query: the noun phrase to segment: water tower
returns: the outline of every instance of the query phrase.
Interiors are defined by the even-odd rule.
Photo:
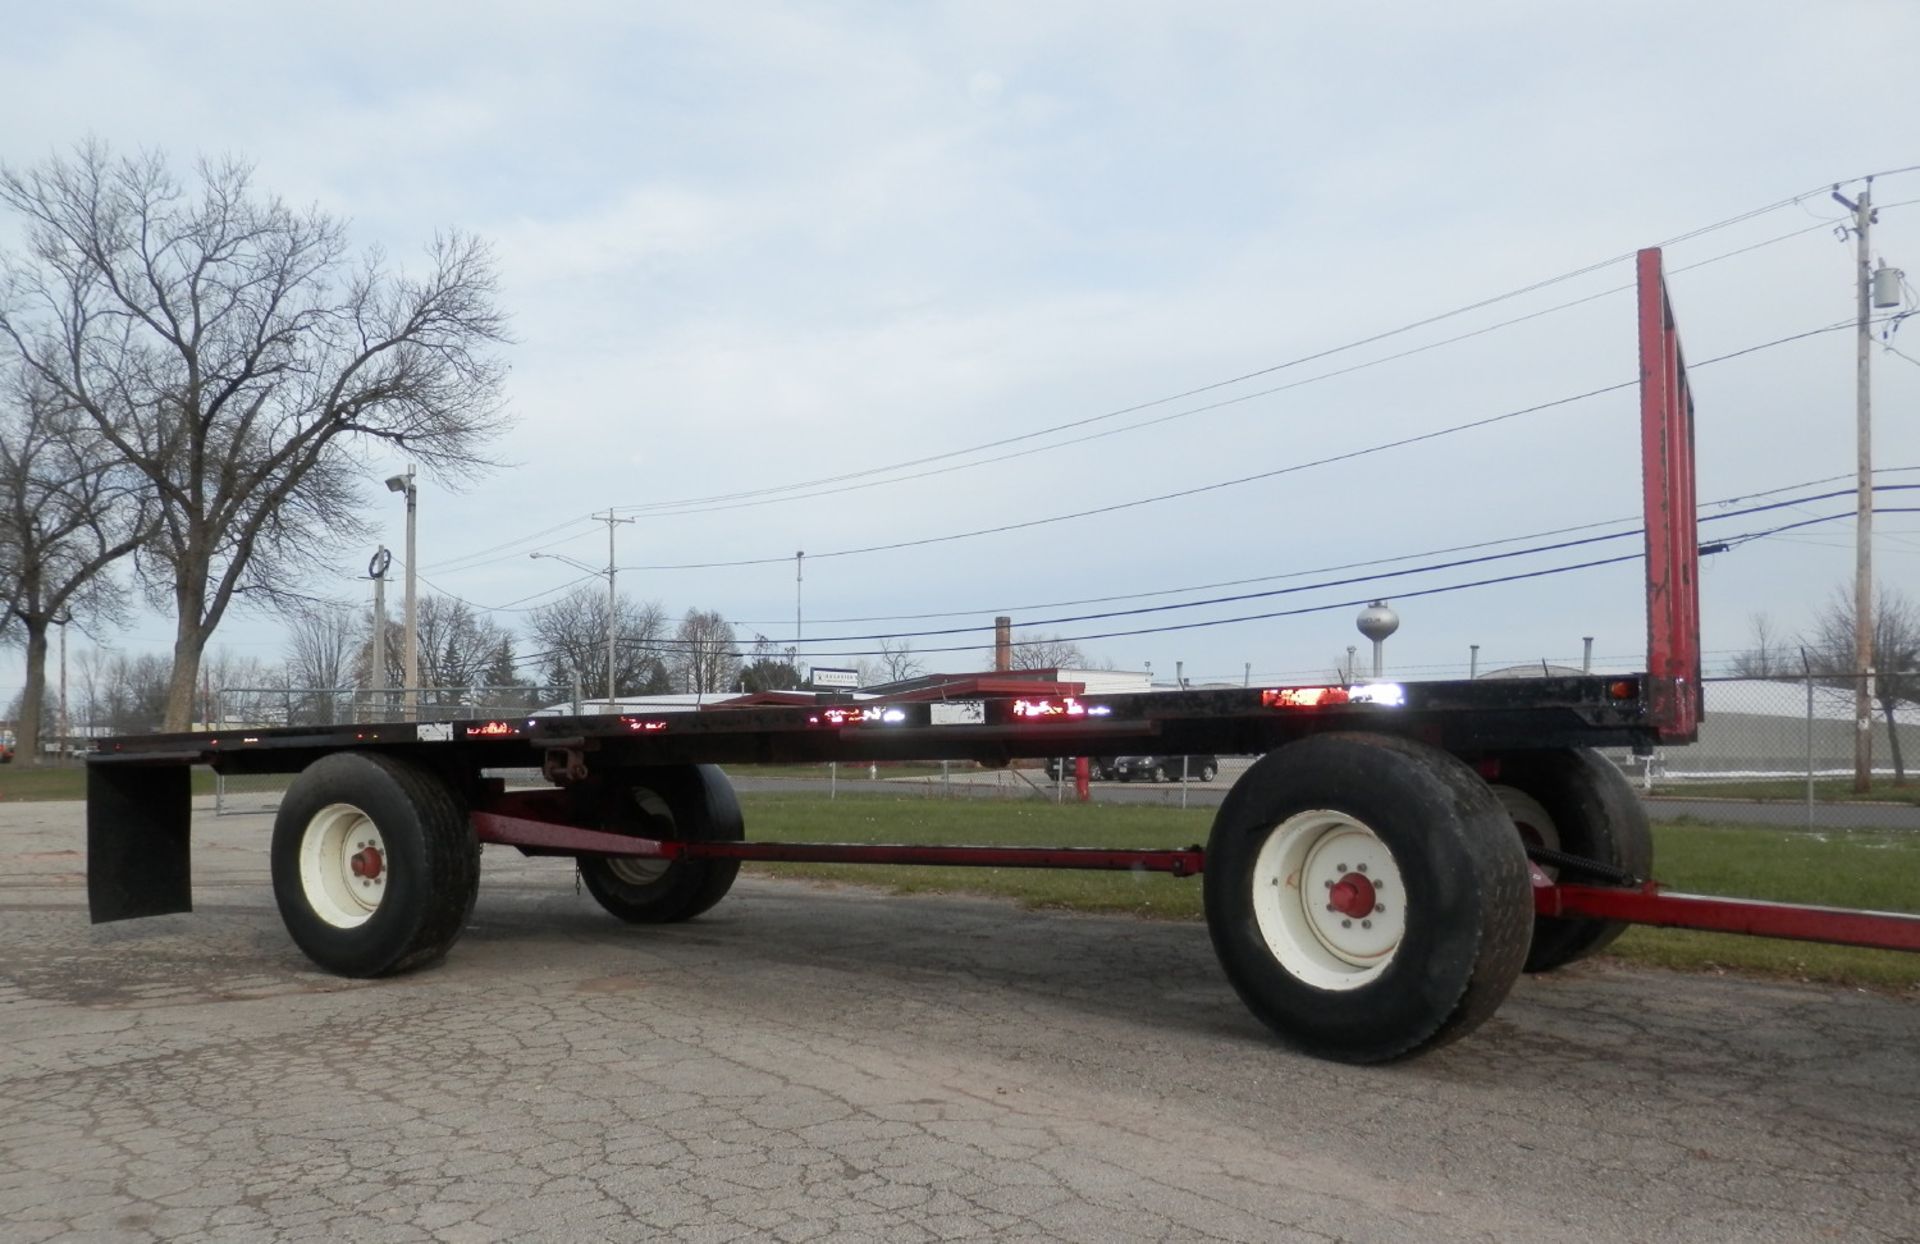
[[[1374,601],[1362,610],[1355,621],[1361,634],[1373,642],[1373,677],[1380,678],[1383,672],[1383,650],[1385,640],[1397,631],[1400,621],[1398,615],[1383,601]]]

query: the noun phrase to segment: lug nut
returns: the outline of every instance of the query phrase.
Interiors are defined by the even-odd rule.
[[[1376,904],[1375,911],[1377,913],[1381,913],[1385,911],[1385,908],[1383,904]]]
[[[1338,909],[1332,904],[1328,904],[1325,909],[1329,912],[1333,912]]]
[[[1363,920],[1362,925],[1363,929],[1370,929],[1372,926],[1370,920]]]
[[[1343,928],[1351,928],[1352,922],[1350,919],[1343,919],[1341,923]]]
[[[1368,870],[1368,866],[1364,863],[1362,863],[1357,866],[1357,871],[1365,874]]]
[[[1348,871],[1348,865],[1344,863],[1340,863],[1336,865],[1338,873],[1344,873]]]
[[[1325,887],[1330,890],[1335,887],[1335,882],[1331,879],[1328,879],[1323,882]]]

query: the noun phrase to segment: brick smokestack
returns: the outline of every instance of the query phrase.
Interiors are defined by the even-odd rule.
[[[1012,670],[1011,637],[1011,618],[1007,616],[997,616],[995,622],[994,668],[997,672],[1007,672]]]

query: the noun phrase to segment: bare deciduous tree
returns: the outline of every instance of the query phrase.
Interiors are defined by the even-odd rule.
[[[325,603],[297,611],[289,619],[285,664],[290,682],[301,687],[334,690],[350,688],[354,685],[356,655],[360,639],[358,622],[351,610],[339,604]]]
[[[22,763],[37,764],[41,756],[50,627],[78,619],[84,625],[122,620],[124,610],[121,594],[113,590],[104,573],[151,532],[139,497],[91,425],[61,404],[30,376],[16,376],[0,388],[0,574],[7,624],[0,624],[0,638],[21,641],[25,650],[25,682],[16,723],[17,754]]]
[[[913,653],[911,644],[905,640],[883,638],[879,641],[880,655],[877,659],[881,676],[888,682],[904,681],[924,672],[924,665]]]
[[[588,695],[606,687],[608,637],[605,594],[585,585],[532,612],[528,628],[543,678],[553,687],[569,686],[577,678]],[[670,688],[669,672],[663,656],[662,641],[667,624],[661,605],[621,596],[616,599],[617,630],[615,688],[619,695],[661,694]]]
[[[289,619],[284,672],[288,685],[312,693],[316,701],[308,711],[318,724],[332,724],[343,719],[343,692],[353,687],[360,636],[358,621],[350,609],[337,603],[323,603],[295,611]]]
[[[502,427],[502,364],[491,350],[507,339],[489,250],[471,236],[441,235],[418,273],[392,270],[378,252],[350,255],[343,222],[316,209],[298,210],[253,189],[251,168],[236,161],[200,162],[190,185],[174,175],[158,153],[117,159],[100,143],[30,168],[0,167],[0,200],[27,225],[26,254],[8,257],[0,274],[0,338],[60,402],[87,417],[125,463],[143,475],[160,512],[158,535],[139,550],[151,593],[174,609],[175,633],[165,721],[175,729],[187,724],[203,651],[236,595],[282,596],[300,560],[360,532],[358,465],[346,452],[353,445],[384,441],[442,477],[459,477],[482,466],[481,449]]]
[[[1743,678],[1768,679],[1799,674],[1799,662],[1791,656],[1789,643],[1778,635],[1766,612],[1755,612],[1748,617],[1753,646],[1735,656],[1732,667],[1734,674]]]
[[[791,648],[782,653],[764,634],[756,634],[747,662],[740,668],[736,689],[748,693],[776,690],[798,689],[802,682],[799,670],[791,658]]]
[[[1011,658],[1014,669],[1029,670],[1084,667],[1087,658],[1077,644],[1056,635],[1029,633],[1012,638]]]
[[[164,658],[150,654],[134,656],[92,647],[80,650],[75,659],[75,676],[71,693],[75,722],[91,734],[149,733],[162,727],[169,665]]]
[[[1873,682],[1873,697],[1886,719],[1896,785],[1905,785],[1904,764],[1895,714],[1899,705],[1920,703],[1920,609],[1899,591],[1882,587],[1876,594],[1873,649],[1876,672]],[[1840,586],[1819,614],[1804,641],[1814,675],[1829,685],[1851,689],[1855,687],[1855,600],[1851,586]]]
[[[206,653],[201,664],[200,700],[195,719],[216,723],[312,722],[313,716],[295,717],[293,711],[285,707],[284,692],[274,693],[270,689],[289,686],[288,676],[284,668],[275,668],[259,658],[236,653],[224,647],[215,647]]]
[[[672,641],[669,659],[677,685],[685,692],[705,694],[733,687],[739,678],[740,661],[735,652],[735,636],[732,626],[717,612],[690,609],[684,616]]]
[[[446,689],[501,688],[514,684],[513,636],[506,629],[477,614],[466,602],[446,596],[430,595],[418,602],[417,627],[421,679],[426,686]]]

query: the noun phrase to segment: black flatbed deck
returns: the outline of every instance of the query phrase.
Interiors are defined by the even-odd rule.
[[[1403,735],[1461,754],[1574,746],[1646,748],[1662,740],[1652,718],[1647,675],[1627,675],[1231,688],[1097,695],[896,700],[822,696],[812,704],[734,707],[722,703],[695,710],[374,723],[141,735],[104,739],[87,759],[92,765],[208,765],[223,773],[297,773],[321,755],[343,750],[385,751],[465,768],[540,767],[551,749],[575,750],[630,765],[743,764],[945,759],[1000,764],[1017,759],[1139,750],[1166,753],[1262,754],[1309,734],[1345,729]]]

